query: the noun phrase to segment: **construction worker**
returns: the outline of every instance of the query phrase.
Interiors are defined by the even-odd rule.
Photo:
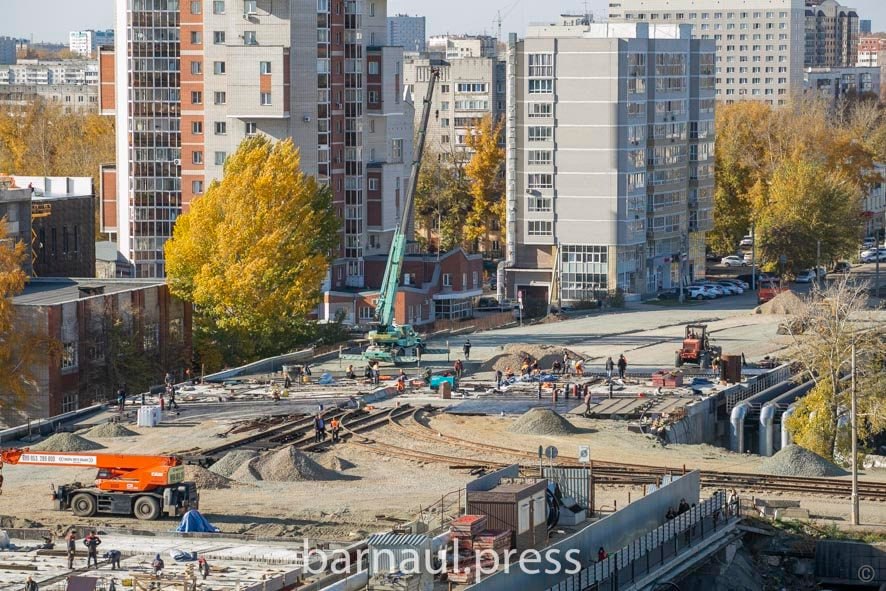
[[[624,354],[621,354],[617,363],[618,370],[620,379],[624,380],[627,366],[627,362]]]
[[[151,564],[153,571],[155,577],[159,577],[161,575],[165,565],[159,553],[157,553]]]
[[[463,346],[463,350],[464,354],[466,360],[469,360],[471,347],[472,347],[471,343],[469,339],[467,339],[464,344]]]
[[[340,441],[340,434],[341,425],[340,421],[337,417],[333,417],[330,422],[330,426],[332,435],[332,440],[334,444]]]
[[[86,537],[84,540],[84,544],[87,548],[87,569],[91,563],[98,569],[97,560],[97,547],[101,544],[101,540],[93,529]]]
[[[110,580],[108,584],[107,591],[116,591],[116,583],[114,578],[110,578]]]
[[[110,550],[105,553],[103,557],[107,559],[111,562],[111,569],[116,570],[120,568],[121,552],[117,550]]]
[[[354,371],[354,367],[353,364],[349,364],[347,368],[347,370],[346,375],[347,379],[356,379],[356,375]]]
[[[429,385],[433,374],[430,367],[426,367],[423,374],[423,378]]]
[[[68,569],[73,569],[73,564],[76,551],[76,542],[77,536],[73,529],[69,531],[66,537],[66,546],[68,562]]]
[[[206,557],[201,556],[198,560],[198,570],[201,575],[203,580],[206,580],[209,575],[210,569],[208,563],[205,558]],[[335,419],[332,420],[335,421]]]
[[[176,401],[176,390],[174,385],[168,385],[167,388],[167,393],[169,400],[169,410],[174,410],[172,409],[178,410],[179,406]]]
[[[583,365],[584,361],[580,358],[576,360],[575,365],[575,370],[574,375],[577,377],[583,377],[584,374],[583,369]]]
[[[37,582],[33,580],[32,576],[28,575],[24,588],[24,591],[38,591],[38,586]]]
[[[503,372],[500,370],[496,370],[495,374],[496,380],[496,389],[501,389],[503,382]]]
[[[315,432],[315,442],[320,443],[325,437],[325,423],[323,418],[318,414],[315,418],[314,422]]]
[[[120,413],[124,412],[126,399],[126,393],[125,389],[121,386],[117,392],[117,398],[118,410]]]
[[[615,367],[614,363],[610,355],[605,362],[605,368],[607,376],[607,379],[611,380],[613,371]]]

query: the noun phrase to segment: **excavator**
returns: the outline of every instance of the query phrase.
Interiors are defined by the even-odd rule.
[[[78,482],[53,487],[52,498],[54,510],[71,510],[77,517],[90,517],[96,514],[133,515],[140,520],[156,520],[162,515],[179,516],[199,506],[199,497],[195,482],[184,482],[184,467],[179,458],[174,456],[91,453],[43,452],[12,448],[0,450],[0,471],[6,463],[13,465],[91,467],[98,470],[93,487]]]

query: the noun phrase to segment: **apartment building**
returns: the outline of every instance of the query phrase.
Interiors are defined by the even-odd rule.
[[[503,268],[507,297],[521,297],[528,308],[593,300],[601,293],[619,288],[630,294],[649,294],[704,274],[704,236],[712,226],[714,163],[715,41],[692,39],[688,26],[637,23],[531,26],[523,41],[511,35],[508,54],[507,165],[507,250]]]
[[[38,99],[61,106],[65,112],[98,112],[98,86],[94,84],[56,85],[35,84],[31,85],[10,84],[0,84],[0,108],[22,108]]]
[[[852,67],[856,64],[859,39],[859,18],[855,9],[842,6],[834,0],[806,0],[806,10],[805,14],[806,32],[805,66],[814,68],[821,67]]]
[[[16,63],[0,66],[0,84],[37,85],[98,85],[98,62],[94,60],[53,60],[21,59]]]
[[[108,45],[113,47],[114,41],[114,30],[99,31],[93,30],[84,30],[82,31],[73,31],[69,33],[69,48],[71,52],[87,58],[93,58],[97,57],[97,51],[100,46]]]
[[[855,65],[861,67],[881,67],[886,65],[886,40],[878,37],[861,37],[858,46],[858,56]]]
[[[469,57],[497,57],[498,53],[497,41],[494,37],[482,35],[441,35],[429,37],[427,49],[432,54],[439,53],[442,59],[451,59]]]
[[[658,0],[619,0],[609,4],[609,18],[611,22],[648,22],[652,24],[691,24],[693,37],[704,40],[712,40],[716,47],[716,98],[728,102],[750,99],[764,100],[772,104],[785,104],[793,92],[802,91],[806,46],[806,8],[803,0],[745,0],[739,4],[726,0],[671,0],[665,4]]]
[[[164,276],[163,248],[177,218],[212,180],[222,177],[224,162],[246,136],[261,134],[277,140],[291,137],[301,151],[301,168],[331,188],[335,209],[342,220],[341,242],[325,288],[361,288],[365,282],[364,257],[386,253],[401,208],[408,177],[413,134],[413,106],[402,95],[402,49],[386,45],[386,0],[291,0],[287,2],[257,0],[118,0],[117,20],[118,52],[101,51],[101,112],[116,113],[118,131],[116,181],[103,169],[102,225],[134,267],[136,277]]]
[[[411,16],[402,14],[398,14],[387,18],[387,24],[388,44],[392,46],[403,47],[404,50],[410,52],[421,52],[426,50],[426,18],[422,16]]]
[[[6,65],[15,64],[17,60],[17,39],[6,36],[0,36],[0,65]]]
[[[843,97],[861,94],[873,94],[880,97],[880,78],[881,72],[879,67],[850,67],[848,68],[806,68],[804,74],[804,89],[807,94],[822,97],[834,104]]]

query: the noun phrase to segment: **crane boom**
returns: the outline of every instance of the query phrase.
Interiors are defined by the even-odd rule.
[[[379,332],[384,332],[385,328],[393,324],[395,303],[405,254],[409,222],[412,215],[418,178],[420,173],[434,91],[440,73],[438,68],[431,68],[428,86],[423,102],[422,116],[413,152],[411,172],[406,189],[404,206],[399,225],[395,231],[375,311],[375,318],[380,325]]]

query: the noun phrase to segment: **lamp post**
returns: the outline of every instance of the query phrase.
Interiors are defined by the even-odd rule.
[[[851,400],[850,416],[851,428],[851,471],[852,475],[851,496],[851,525],[859,525],[858,471],[857,459],[857,423],[856,400],[856,346],[854,341],[851,347],[851,388],[850,392]]]

